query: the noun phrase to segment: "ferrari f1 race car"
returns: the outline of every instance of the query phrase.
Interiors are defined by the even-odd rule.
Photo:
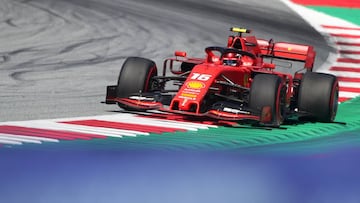
[[[313,72],[314,61],[316,54],[312,46],[285,42],[275,42],[271,40],[258,39],[254,36],[249,36],[250,30],[242,28],[233,27],[229,30],[233,32],[228,38],[227,47],[212,46],[205,48],[206,57],[202,58],[188,58],[186,52],[176,51],[174,57],[165,59],[163,65],[162,74],[158,74],[158,70],[154,61],[138,57],[128,57],[122,67],[119,75],[117,85],[107,86],[106,104],[117,104],[125,110],[138,111],[157,110],[194,117],[206,117],[213,119],[250,122],[262,125],[277,127],[287,120],[311,119],[312,121],[331,122],[335,119],[338,103],[338,92],[339,88],[336,76],[323,73]],[[301,67],[289,74],[278,70],[277,60],[291,68],[293,63],[300,63]]]

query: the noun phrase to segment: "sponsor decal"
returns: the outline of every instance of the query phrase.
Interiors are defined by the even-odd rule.
[[[197,97],[197,95],[195,94],[185,93],[181,93],[181,97],[187,98],[191,98],[192,99]]]
[[[205,84],[203,82],[197,81],[189,81],[188,83],[187,81],[186,87],[192,89],[201,89],[205,87]]]
[[[198,94],[202,91],[201,90],[197,89],[192,89],[186,88],[185,87],[184,92],[195,93],[193,94]]]

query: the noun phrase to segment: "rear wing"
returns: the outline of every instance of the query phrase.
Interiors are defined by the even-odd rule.
[[[311,70],[313,69],[316,53],[313,47],[313,46],[306,45],[293,43],[283,42],[278,42],[274,43],[272,40],[268,41],[262,39],[258,39],[257,42],[260,48],[262,57],[266,57],[282,59],[296,61],[304,62],[304,68]]]

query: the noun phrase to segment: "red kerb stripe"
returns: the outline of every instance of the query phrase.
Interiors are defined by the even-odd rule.
[[[356,43],[342,42],[338,42],[335,44],[339,45],[352,46],[360,46],[360,43]]]
[[[291,0],[294,2],[299,4],[317,6],[324,6],[339,7],[356,8],[360,8],[360,2],[357,0]]]
[[[322,27],[331,29],[335,29],[350,30],[360,30],[360,28],[356,27],[346,27],[338,26],[326,25],[322,25]]]
[[[337,61],[338,62],[353,63],[360,63],[360,59],[345,58],[338,58]]]
[[[81,139],[88,140],[94,138],[105,138],[105,136],[97,135],[82,133],[58,130],[50,130],[34,128],[15,126],[7,125],[3,125],[5,126],[0,126],[0,133],[4,133],[8,134],[19,135],[29,136],[42,137],[57,139],[64,140],[68,140]]]
[[[344,50],[340,50],[339,53],[342,54],[360,54],[360,51],[356,51]]]
[[[360,38],[360,35],[356,35],[346,34],[339,34],[331,33],[330,35],[334,37],[350,38],[354,38],[355,39]]]
[[[80,125],[96,127],[101,127],[118,129],[125,130],[130,130],[143,132],[154,133],[174,132],[179,131],[185,131],[185,130],[177,128],[160,127],[148,125],[140,124],[134,124],[123,122],[113,122],[109,121],[93,120],[81,120],[79,121],[71,121],[63,122],[61,123]]]
[[[353,72],[360,73],[360,67],[356,68],[341,67],[337,66],[334,66],[330,68],[330,70],[335,71],[349,72]]]
[[[344,82],[360,82],[360,78],[345,77],[338,77],[338,80]]]
[[[346,87],[339,87],[339,91],[348,92],[356,93],[360,93],[360,88]]]
[[[338,99],[339,102],[344,102],[349,100],[353,98],[341,97],[339,97],[339,101]]]

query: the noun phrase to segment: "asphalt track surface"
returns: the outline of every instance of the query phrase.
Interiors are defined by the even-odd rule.
[[[100,1],[84,0],[2,0],[0,4],[0,45],[0,110],[0,121],[43,119],[108,114],[117,108],[113,106],[100,105],[104,99],[106,85],[115,84],[124,59],[129,56],[140,56],[153,59],[161,69],[163,59],[172,55],[176,49],[187,51],[189,56],[204,57],[204,47],[215,45],[225,46],[230,26],[242,26],[253,30],[255,35],[261,38],[313,44],[318,52],[316,66],[320,66],[327,57],[330,50],[323,38],[297,15],[277,0],[255,1],[205,1],[129,0],[104,0]]]
[[[140,56],[150,58],[161,64],[163,58],[171,56],[174,50],[184,50],[193,56],[203,56],[203,48],[210,45],[225,45],[229,27],[236,25],[253,29],[260,38],[273,38],[277,41],[289,41],[314,45],[318,53],[316,65],[320,66],[331,50],[321,36],[283,4],[276,0],[254,1],[158,1],[154,0],[132,1],[101,0],[96,1],[74,0],[63,1],[55,0],[32,1],[2,0],[0,4],[1,21],[0,26],[0,99],[0,121],[58,118],[77,116],[112,114],[116,107],[99,104],[104,98],[106,85],[115,83],[122,63],[127,56]],[[3,149],[0,160],[0,202],[180,202],[258,202],[262,203],[275,202],[358,202],[359,175],[355,173],[359,167],[351,156],[360,153],[354,149],[347,149],[340,152],[300,156],[284,154],[280,156],[230,153],[162,153],[142,151],[120,151],[83,149],[79,150],[75,147],[63,148],[61,144],[54,148],[29,147],[23,149]]]

